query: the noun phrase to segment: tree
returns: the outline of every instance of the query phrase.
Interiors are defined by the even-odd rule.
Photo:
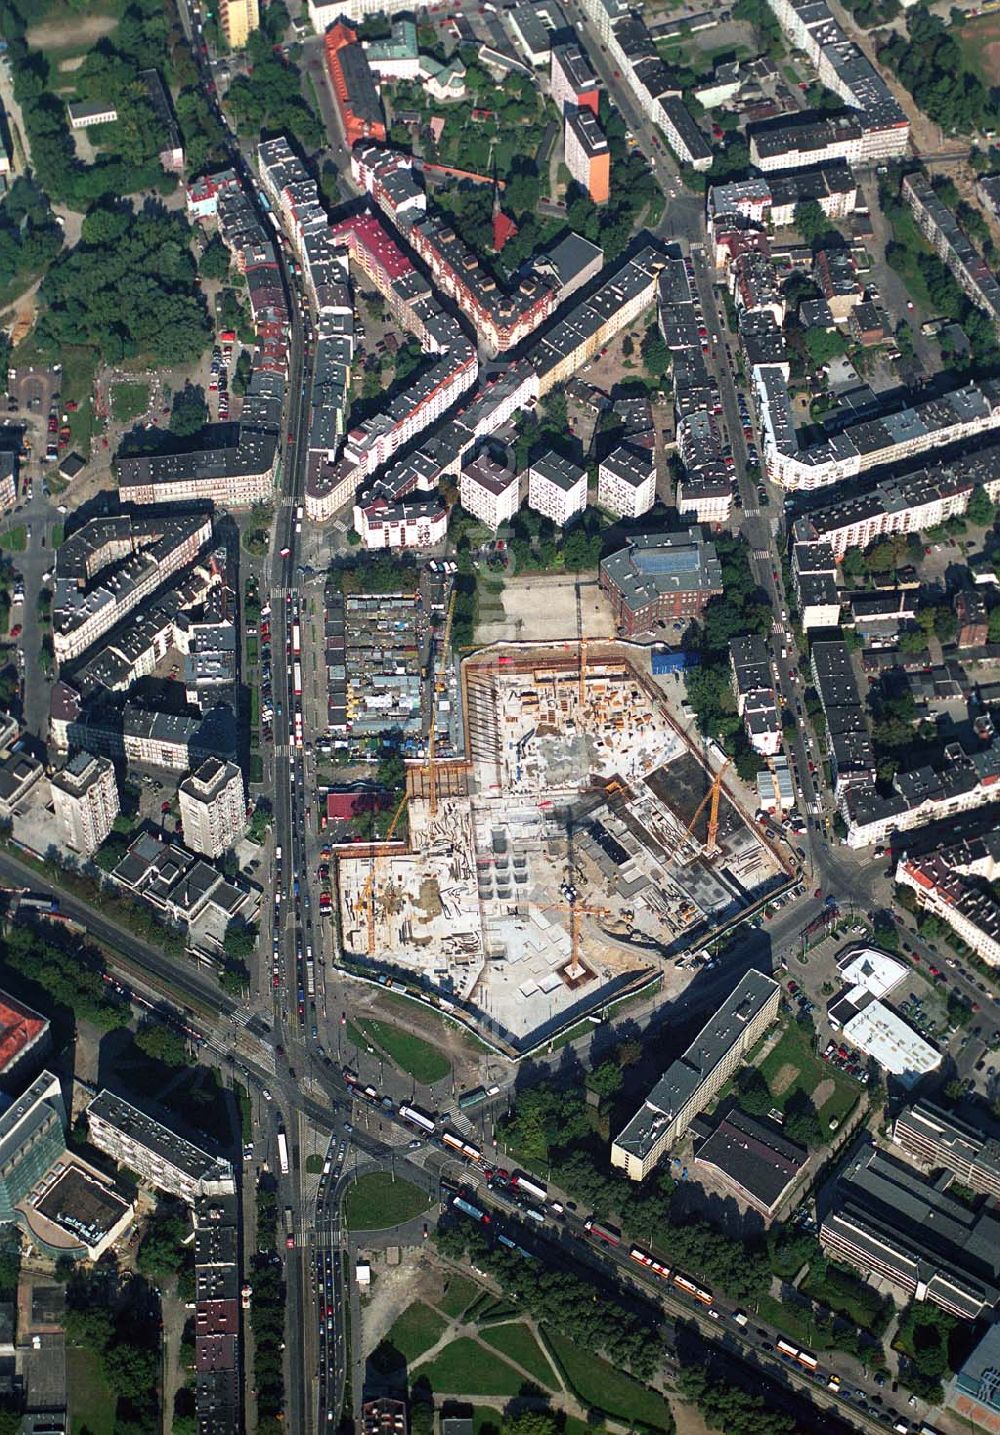
[[[966,512],[967,520],[975,525],[984,527],[989,526],[993,523],[997,512],[996,506],[989,497],[981,485],[977,485],[971,494]]]
[[[620,1066],[624,1069],[636,1065],[641,1061],[644,1050],[642,1042],[636,1038],[630,1038],[620,1043],[616,1050],[616,1058]]]
[[[808,1093],[798,1090],[791,1096],[784,1109],[783,1129],[790,1139],[808,1147],[819,1145],[823,1135],[817,1111]]]
[[[846,352],[846,343],[842,335],[836,330],[830,330],[819,327],[811,327],[805,331],[805,345],[811,361],[816,368],[829,363],[832,359]]]
[[[744,1067],[737,1078],[736,1084],[738,1100],[741,1107],[751,1115],[765,1116],[774,1104],[771,1091],[761,1072],[755,1067]]]
[[[794,224],[805,244],[812,245],[830,233],[830,223],[817,200],[806,200],[799,203],[795,209]]]
[[[169,422],[171,432],[179,437],[189,437],[199,432],[208,421],[208,409],[203,390],[199,387],[186,381],[184,388],[175,395]]]
[[[642,342],[641,351],[644,364],[647,371],[653,379],[659,379],[666,373],[670,366],[670,352],[656,325],[651,325],[647,330]]]
[[[502,1435],[558,1435],[560,1423],[555,1413],[547,1410],[532,1411],[528,1410],[504,1419],[501,1424]]]
[[[596,1093],[603,1098],[609,1098],[615,1095],[621,1090],[624,1080],[620,1066],[615,1061],[605,1061],[590,1074],[587,1079],[587,1085]]]
[[[864,578],[867,571],[864,557],[860,549],[852,546],[845,554],[843,560],[843,570],[845,578],[853,582],[858,582]]]
[[[211,238],[202,255],[199,262],[199,273],[202,278],[217,281],[224,281],[229,277],[231,264],[230,255],[223,241],[216,235]]]
[[[181,1067],[189,1065],[192,1061],[185,1038],[177,1032],[161,1023],[144,1027],[135,1035],[134,1042],[136,1047],[149,1057],[170,1066]]]
[[[223,941],[223,949],[227,957],[242,959],[252,956],[256,949],[259,936],[259,926],[255,923],[249,923],[235,917],[227,925]]]

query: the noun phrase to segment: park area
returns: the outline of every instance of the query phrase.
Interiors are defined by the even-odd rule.
[[[370,1018],[358,1018],[347,1023],[348,1037],[358,1045],[370,1046],[379,1051],[403,1072],[421,1084],[430,1085],[448,1076],[452,1069],[449,1061],[434,1045],[418,1036],[386,1022]]]
[[[574,1342],[519,1314],[518,1309],[465,1276],[437,1269],[435,1262],[416,1278],[423,1299],[413,1300],[400,1311],[369,1357],[372,1368],[383,1378],[427,1389],[437,1402],[450,1398],[475,1403],[475,1430],[501,1425],[504,1406],[511,1400],[550,1399],[553,1411],[563,1423],[563,1435],[582,1435],[586,1429],[600,1430],[605,1418],[656,1431],[672,1430],[671,1414],[663,1396],[603,1360],[577,1348]],[[413,1279],[400,1286],[400,1292],[412,1293]]]
[[[409,1182],[384,1171],[365,1173],[357,1179],[348,1192],[345,1206],[346,1222],[350,1230],[372,1231],[390,1228],[416,1218],[428,1210],[431,1204],[430,1198],[421,1190]]]
[[[857,1101],[860,1088],[852,1081],[821,1060],[813,1050],[811,1032],[794,1022],[786,1027],[780,1039],[760,1064],[758,1069],[769,1089],[774,1105],[783,1112],[794,1097],[800,1094],[808,1098],[816,1110],[823,1133],[828,1134],[838,1129]]]

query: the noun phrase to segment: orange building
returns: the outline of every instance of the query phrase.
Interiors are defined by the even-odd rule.
[[[327,31],[324,43],[328,76],[341,119],[348,148],[363,139],[372,139],[382,143],[386,142],[386,130],[381,102],[363,48],[357,41],[356,31],[340,20]]]
[[[568,106],[565,113],[564,140],[565,163],[574,179],[587,190],[592,201],[599,204],[607,202],[610,196],[610,150],[608,142],[597,120],[589,108]]]

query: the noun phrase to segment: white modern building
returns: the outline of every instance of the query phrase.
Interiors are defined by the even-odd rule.
[[[62,840],[76,851],[88,855],[94,852],[106,839],[121,808],[113,764],[105,757],[78,751],[49,781],[54,811]]]
[[[179,785],[178,794],[184,843],[192,850],[215,860],[233,846],[242,834],[246,825],[246,795],[242,771],[236,764],[209,757]]]
[[[120,1164],[132,1170],[149,1186],[191,1204],[200,1197],[233,1195],[235,1191],[234,1173],[230,1162],[205,1152],[112,1092],[103,1089],[86,1109],[89,1137],[95,1146]]]
[[[619,517],[636,518],[653,508],[656,496],[656,470],[653,450],[624,443],[601,461],[598,471],[598,505]]]
[[[460,501],[463,509],[477,518],[495,532],[502,523],[509,522],[518,510],[520,502],[520,487],[518,475],[513,470],[497,462],[485,451],[462,469],[459,482]]]
[[[528,505],[561,527],[565,527],[575,518],[584,512],[587,505],[587,475],[586,470],[560,454],[550,451],[532,461],[529,470]]]

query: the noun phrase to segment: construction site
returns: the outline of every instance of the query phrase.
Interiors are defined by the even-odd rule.
[[[513,1047],[523,1047],[608,1003],[649,973],[663,972],[670,990],[679,990],[691,976],[684,955],[789,879],[789,874],[727,785],[726,772],[675,724],[650,673],[649,649],[622,643],[596,640],[545,645],[497,645],[466,658],[461,668],[464,759],[415,764],[409,774],[406,847],[339,853],[340,916],[345,953],[370,960],[378,972],[411,974],[447,1001],[461,1002],[485,1025]]]

